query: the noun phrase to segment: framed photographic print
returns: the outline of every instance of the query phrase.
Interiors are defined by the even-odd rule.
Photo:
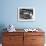
[[[27,7],[19,7],[18,10],[18,21],[35,21],[35,8]]]

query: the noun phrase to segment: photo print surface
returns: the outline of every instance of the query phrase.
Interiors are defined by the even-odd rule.
[[[33,21],[35,19],[34,10],[33,8],[19,8],[18,11],[18,20],[21,21]]]

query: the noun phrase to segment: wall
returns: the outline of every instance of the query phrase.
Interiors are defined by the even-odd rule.
[[[0,30],[1,32],[3,28],[9,26],[7,25],[12,24],[17,28],[22,28],[20,29],[29,28],[29,27],[32,28],[40,27],[44,29],[45,32],[46,30],[45,31],[46,27],[46,0],[0,0]],[[36,14],[35,12],[36,17],[36,20],[33,22],[21,22],[17,21],[17,8],[19,8],[20,7],[34,7],[35,9]]]
[[[17,28],[23,28],[21,29],[26,28],[28,28],[31,27],[29,28],[34,27],[39,27],[40,24],[40,27],[46,28],[46,20],[45,22],[46,18],[46,7],[45,3],[46,5],[46,0],[0,0],[1,8],[0,23],[1,26],[1,23],[4,27],[4,25],[7,26],[7,25],[12,24]],[[36,14],[35,12],[36,17],[36,20],[33,22],[18,22],[17,19],[17,8],[19,8],[20,7],[34,7],[35,9]],[[21,23],[21,24],[20,25],[20,23]]]

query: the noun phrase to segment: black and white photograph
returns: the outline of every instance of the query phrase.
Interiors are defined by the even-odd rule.
[[[22,7],[18,8],[18,21],[35,21],[35,9],[33,8],[28,8],[30,7],[26,8],[28,7],[24,8],[23,7],[21,8]]]

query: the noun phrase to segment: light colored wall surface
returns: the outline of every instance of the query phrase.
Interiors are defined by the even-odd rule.
[[[46,33],[46,0],[0,0],[0,32],[2,28],[6,27],[10,24],[13,24],[16,28],[25,29],[23,28],[28,28],[31,27],[29,28],[33,27],[31,28],[42,27],[42,30],[43,28]],[[34,7],[35,9],[36,14],[35,12],[36,17],[36,20],[33,22],[18,22],[17,19],[17,8],[19,8],[20,7]],[[39,26],[39,25],[40,25],[41,26]]]
[[[0,16],[0,26],[2,23],[2,26],[6,26],[10,24],[12,24],[17,28],[23,28],[21,29],[25,28],[27,28],[31,27],[29,28],[34,27],[39,27],[40,24],[40,27],[46,28],[46,0],[0,0],[0,13],[1,11]],[[20,7],[34,7],[36,12],[35,15],[36,13],[36,20],[33,22],[18,22],[17,19],[17,8],[19,8]]]

